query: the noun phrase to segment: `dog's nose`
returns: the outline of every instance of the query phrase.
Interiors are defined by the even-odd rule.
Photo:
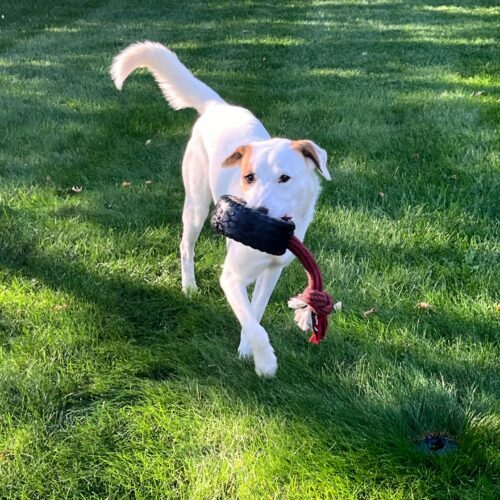
[[[270,211],[266,208],[262,206],[258,207],[257,206],[256,210],[261,213],[265,215],[267,215],[269,212]]]

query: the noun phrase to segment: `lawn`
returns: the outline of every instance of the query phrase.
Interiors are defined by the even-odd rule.
[[[500,293],[499,31],[500,8],[482,0],[278,1],[115,0],[55,1],[1,0],[0,16],[0,498],[434,498],[479,499],[498,498],[500,432],[499,313]],[[107,74],[113,56],[130,43],[147,38],[170,46],[190,69],[229,101],[251,108],[273,135],[314,140],[329,152],[332,183],[325,182],[316,216],[305,240],[322,267],[327,288],[344,306],[333,318],[327,341],[315,347],[295,325],[286,300],[305,288],[305,274],[296,262],[283,275],[263,319],[280,362],[275,379],[259,380],[251,365],[237,358],[239,327],[217,283],[225,243],[206,226],[197,247],[198,294],[186,298],[180,291],[179,250],[183,194],[180,163],[196,112],[170,110],[149,73],[135,72],[119,94]],[[451,453],[423,452],[418,444],[428,433],[444,433],[458,445]]]

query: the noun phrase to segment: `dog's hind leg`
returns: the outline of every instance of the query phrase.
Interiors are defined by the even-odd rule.
[[[211,196],[208,178],[208,162],[205,151],[199,141],[194,136],[188,143],[183,160],[182,170],[185,189],[185,199],[182,217],[183,223],[183,233],[180,246],[182,287],[184,293],[197,290],[194,268],[194,248],[208,213],[211,200]]]

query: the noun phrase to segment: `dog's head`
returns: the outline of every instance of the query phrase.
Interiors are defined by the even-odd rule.
[[[287,139],[269,139],[269,140],[253,142],[239,147],[224,161],[223,167],[240,167],[241,188],[248,206],[256,208],[272,217],[279,218],[290,218],[298,221],[310,215],[319,194],[320,188],[317,173],[321,174],[326,180],[331,180],[327,167],[327,154],[324,150],[311,141],[307,140],[292,141]]]

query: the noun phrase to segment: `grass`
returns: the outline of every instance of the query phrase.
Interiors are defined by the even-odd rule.
[[[281,1],[241,1],[91,0],[75,2],[4,0],[0,8],[0,494],[1,498],[479,498],[496,498],[499,484],[499,203],[499,8],[481,0]],[[239,328],[218,286],[218,272],[225,244],[206,227],[199,242],[197,266],[200,294],[188,299],[181,294],[178,249],[183,194],[179,165],[196,113],[169,109],[149,74],[134,74],[121,94],[114,89],[107,73],[112,57],[129,43],[147,38],[172,46],[189,68],[231,102],[249,107],[275,136],[312,139],[329,151],[333,182],[325,183],[316,218],[305,240],[320,261],[328,289],[343,303],[324,345],[312,346],[295,326],[285,301],[304,287],[306,277],[295,263],[283,275],[264,318],[280,363],[276,379],[257,379],[251,366],[236,359]],[[420,453],[414,443],[430,432],[444,432],[458,442],[458,450],[446,456]],[[420,301],[433,305],[431,309],[415,308]]]

